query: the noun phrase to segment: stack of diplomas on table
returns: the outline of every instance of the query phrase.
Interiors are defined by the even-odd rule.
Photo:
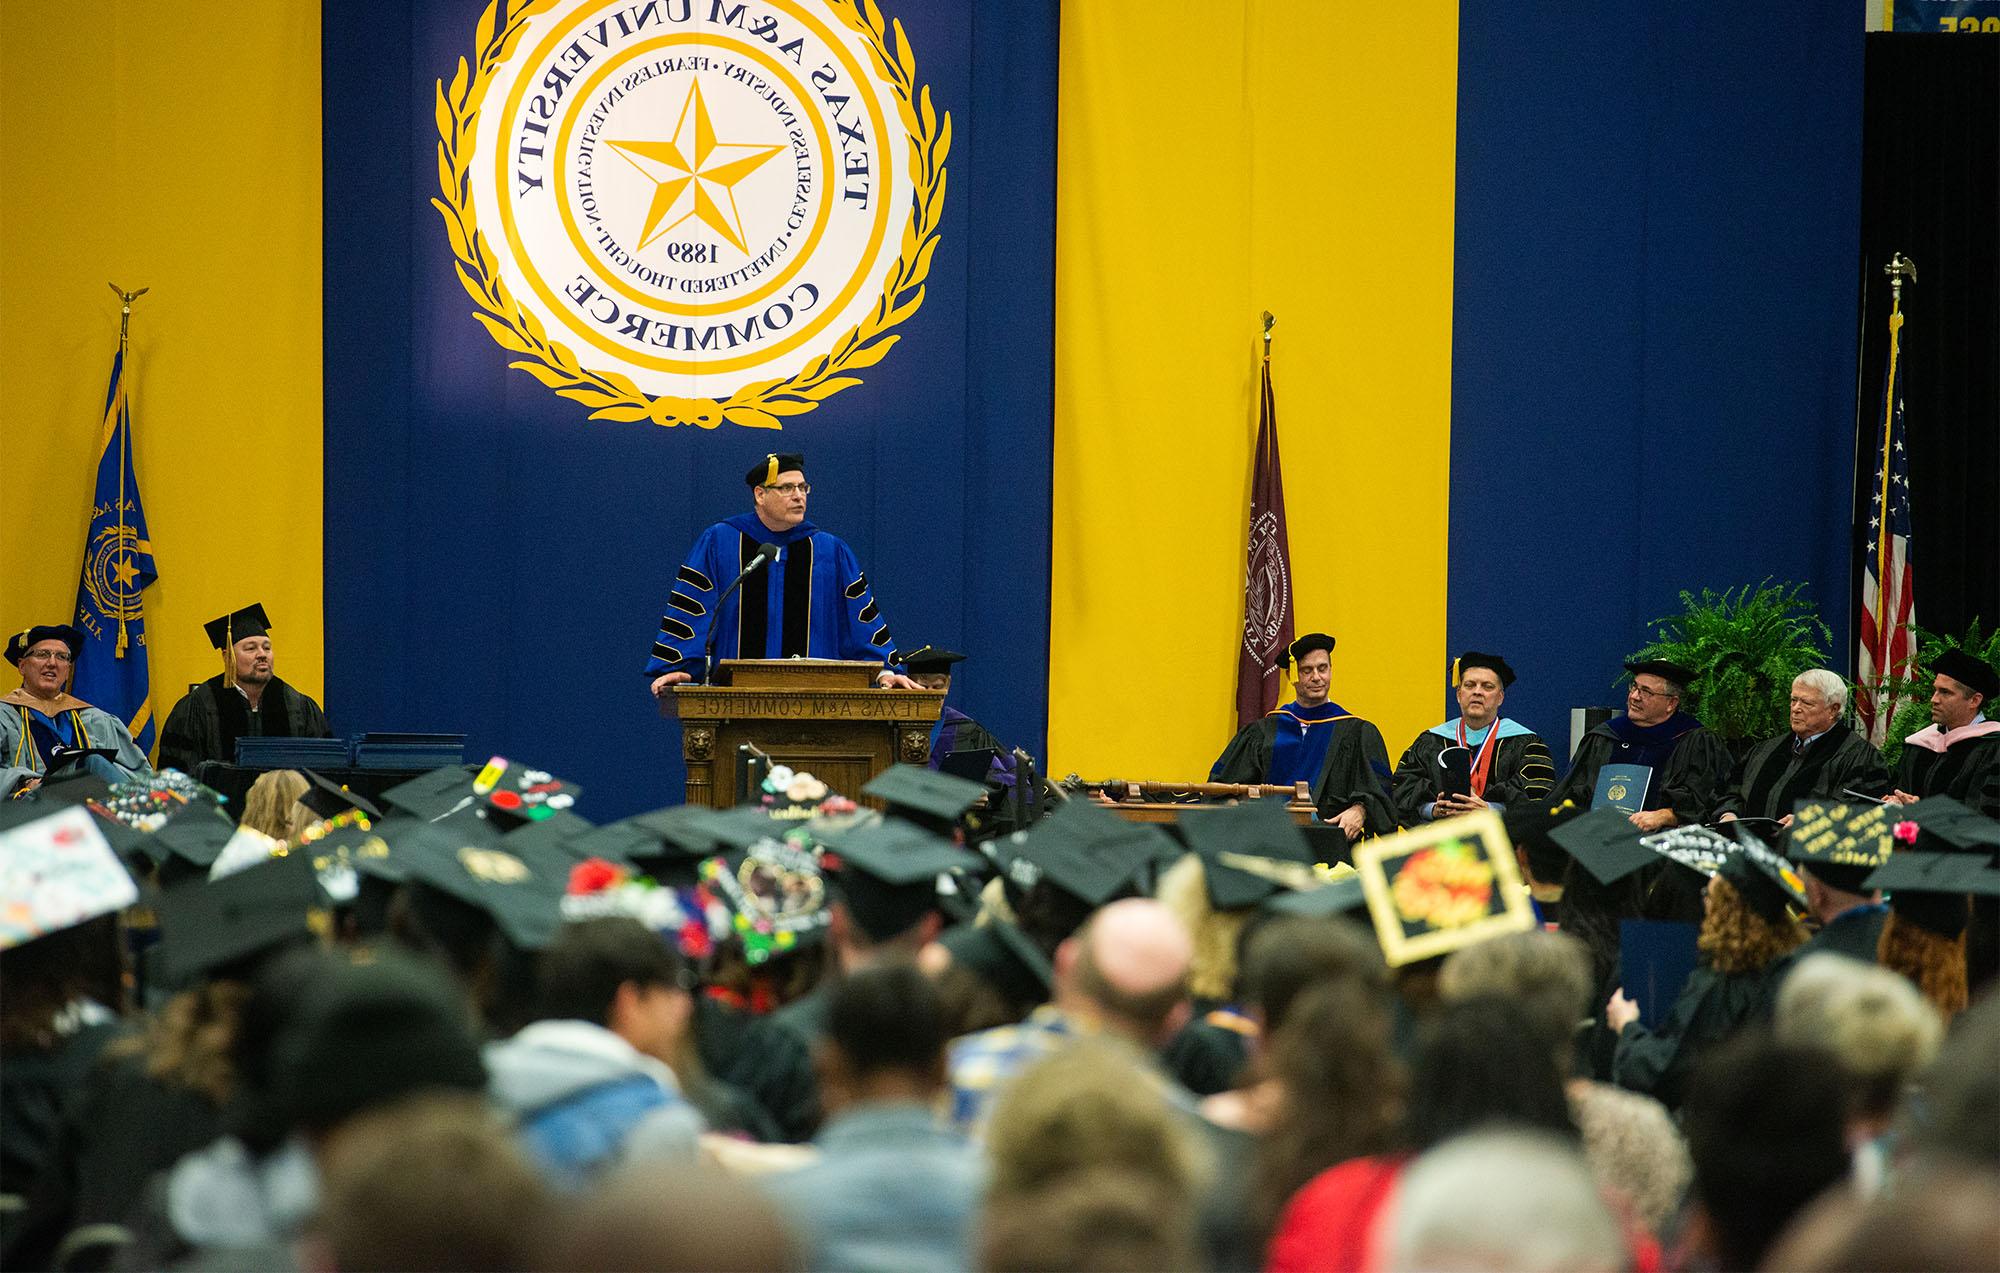
[[[322,739],[282,736],[246,736],[237,739],[235,763],[240,767],[265,770],[341,768],[349,764],[350,746],[346,739]]]
[[[353,745],[353,767],[360,769],[408,771],[426,771],[448,766],[458,766],[464,763],[465,734],[449,733],[369,732],[356,739]]]

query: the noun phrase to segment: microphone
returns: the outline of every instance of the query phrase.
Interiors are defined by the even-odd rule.
[[[718,597],[713,611],[705,644],[702,683],[711,684],[714,661],[714,648],[718,632],[717,620],[720,616],[723,602],[754,572],[767,563],[780,558],[781,550],[777,543],[761,543],[754,556]]]

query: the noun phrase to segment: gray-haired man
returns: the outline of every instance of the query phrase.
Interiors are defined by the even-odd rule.
[[[1812,799],[1853,799],[1858,796],[1879,797],[1889,793],[1890,777],[1875,747],[1840,720],[1848,702],[1848,687],[1841,677],[1823,668],[1801,673],[1790,687],[1790,730],[1758,744],[1737,764],[1716,811],[1722,820],[1753,817],[1774,819],[1789,827],[1795,802]]]

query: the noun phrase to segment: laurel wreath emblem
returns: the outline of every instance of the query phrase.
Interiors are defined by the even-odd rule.
[[[914,57],[900,20],[887,24],[874,0],[832,0],[829,6],[846,26],[865,38],[876,67],[894,90],[904,129],[910,137],[914,187],[911,216],[903,234],[900,254],[872,311],[838,340],[832,350],[790,377],[746,384],[726,400],[649,395],[623,374],[584,368],[569,347],[550,338],[539,321],[519,305],[501,278],[472,208],[467,148],[493,71],[506,61],[530,19],[549,8],[554,0],[524,4],[499,21],[500,0],[491,0],[475,27],[476,62],[460,57],[451,85],[437,80],[436,112],[440,197],[430,200],[442,215],[461,283],[477,308],[473,314],[500,346],[526,356],[509,364],[565,397],[591,408],[589,419],[717,428],[723,421],[751,428],[782,428],[782,418],[810,413],[831,396],[862,381],[846,373],[877,364],[901,337],[893,330],[921,306],[938,235],[946,187],[945,163],[951,144],[951,115],[935,111],[928,85],[917,85]]]

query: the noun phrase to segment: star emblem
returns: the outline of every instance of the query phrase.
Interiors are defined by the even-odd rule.
[[[671,141],[612,141],[608,144],[656,186],[639,238],[642,250],[692,217],[711,228],[739,251],[747,251],[733,188],[784,148],[778,145],[718,141],[698,80],[693,83],[681,109]]]
[[[112,568],[121,587],[129,588],[139,573],[136,567],[132,566],[128,555],[121,555]]]

